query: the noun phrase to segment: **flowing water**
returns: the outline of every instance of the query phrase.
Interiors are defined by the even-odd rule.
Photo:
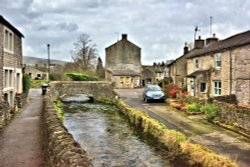
[[[167,158],[167,152],[158,145],[154,140],[147,137],[140,132],[135,130],[128,122],[125,117],[121,114],[115,106],[96,103],[68,103],[63,106],[64,114],[64,124],[70,132],[92,159],[92,161],[95,167],[162,167],[171,166]]]

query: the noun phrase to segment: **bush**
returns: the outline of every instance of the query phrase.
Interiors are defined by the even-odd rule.
[[[186,111],[193,112],[200,112],[200,108],[201,108],[199,104],[195,103],[193,103],[188,105],[187,105],[186,109],[188,110]]]
[[[218,120],[219,112],[217,111],[219,111],[217,107],[213,104],[205,104],[205,105],[201,107],[201,110],[204,114],[205,112],[206,119],[210,121],[214,121]]]
[[[29,90],[31,85],[30,76],[26,73],[24,73],[23,76],[23,92],[25,93],[29,93]]]
[[[171,83],[169,84],[167,84],[164,89],[165,89],[165,93],[166,97],[176,97],[176,93],[180,92],[181,88],[175,84]]]
[[[74,81],[96,81],[100,79],[96,76],[90,76],[86,74],[80,73],[66,73],[65,75],[70,78]]]

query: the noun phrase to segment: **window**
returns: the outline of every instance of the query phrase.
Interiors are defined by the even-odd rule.
[[[8,70],[5,70],[4,75],[4,88],[8,87]]]
[[[196,59],[194,59],[195,70],[199,69],[199,61],[196,57]]]
[[[214,95],[221,95],[221,81],[214,81]]]
[[[200,83],[200,92],[204,92],[202,93],[206,92],[206,83]]]
[[[219,53],[215,54],[215,67],[216,69],[220,69],[221,67],[221,55],[222,54]]]
[[[14,44],[14,36],[12,32],[10,30],[6,29],[5,28],[4,39],[4,50],[7,51],[13,52],[14,50],[14,46],[13,48]]]
[[[13,85],[12,86],[13,81],[12,83],[13,74],[13,71],[11,70],[9,70],[9,86],[12,87]]]

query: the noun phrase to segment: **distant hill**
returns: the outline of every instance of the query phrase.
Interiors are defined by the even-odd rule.
[[[23,59],[23,63],[27,65],[37,65],[35,64],[41,65],[46,64],[48,63],[48,59],[39,58],[35,57],[24,56]],[[64,61],[52,59],[50,60],[50,64],[63,65],[69,62],[65,61]]]

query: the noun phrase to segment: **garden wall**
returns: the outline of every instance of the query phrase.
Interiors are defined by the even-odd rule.
[[[116,104],[123,114],[127,116],[132,124],[139,128],[143,130],[143,132],[151,135],[166,147],[170,153],[172,158],[180,163],[184,166],[197,166],[210,167],[214,166],[227,167],[234,167],[237,165],[229,159],[225,157],[218,155],[211,151],[199,145],[190,143],[185,136],[180,133],[173,130],[169,130],[162,124],[155,120],[151,118],[144,112],[133,108],[129,106],[121,100],[117,100]]]
[[[64,126],[61,120],[58,118],[56,110],[54,108],[49,96],[44,97],[44,113],[43,111],[45,141],[46,153],[46,157],[48,164],[48,166],[55,167],[73,167],[77,166],[86,167],[93,167],[93,166],[90,159],[85,151],[81,148],[80,144],[73,139],[73,137]]]
[[[218,114],[219,121],[220,123],[230,125],[235,127],[240,128],[249,135],[250,135],[250,109],[236,105],[237,102],[235,96],[233,95],[229,96],[224,96],[212,98],[210,98],[206,100],[197,98],[198,97],[187,96],[189,97],[182,98],[182,101],[189,103],[197,103],[203,105],[206,103],[212,103],[216,105],[216,106],[219,110],[219,116]]]

